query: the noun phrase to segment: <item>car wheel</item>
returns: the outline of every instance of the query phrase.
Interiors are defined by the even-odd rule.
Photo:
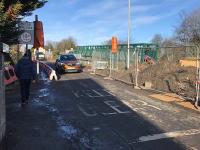
[[[62,70],[59,68],[57,68],[58,73],[61,74],[62,74]]]
[[[77,73],[79,73],[83,72],[83,70],[78,70]]]

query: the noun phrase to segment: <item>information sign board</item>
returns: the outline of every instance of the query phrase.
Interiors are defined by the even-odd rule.
[[[22,44],[29,44],[33,45],[34,41],[34,23],[32,22],[23,21],[19,23],[19,30],[23,32],[22,33],[19,37],[19,43]]]

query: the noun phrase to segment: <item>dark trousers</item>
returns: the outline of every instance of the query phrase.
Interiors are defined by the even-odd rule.
[[[22,103],[26,102],[29,98],[30,88],[31,83],[31,79],[20,79],[20,83],[21,93],[21,99]]]

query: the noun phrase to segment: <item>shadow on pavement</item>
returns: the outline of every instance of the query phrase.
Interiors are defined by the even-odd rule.
[[[37,84],[32,86],[31,97],[30,103],[25,108],[21,108],[19,104],[20,100],[19,92],[19,88],[7,91],[6,96],[7,126],[7,149],[10,150],[155,150],[157,149],[162,150],[182,150],[187,149],[185,145],[174,139],[163,139],[151,141],[142,141],[139,137],[150,135],[164,133],[165,131],[156,126],[123,103],[109,91],[90,78],[79,79],[75,77],[71,81],[69,76],[68,80],[62,80],[51,82],[47,80],[42,80]],[[69,75],[73,77],[77,75]]]

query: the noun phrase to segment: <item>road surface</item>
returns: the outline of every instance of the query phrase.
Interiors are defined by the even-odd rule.
[[[33,85],[32,89],[30,102],[25,108],[21,108],[19,104],[19,94],[12,90],[7,92],[7,120],[8,150],[67,150],[182,150],[187,149],[196,150],[200,150],[200,117],[199,113],[193,112],[174,105],[148,98],[140,91],[135,90],[125,84],[110,80],[106,80],[101,77],[93,75],[84,72],[82,73],[66,74],[61,76],[60,80],[51,82],[43,78],[37,85]]]

